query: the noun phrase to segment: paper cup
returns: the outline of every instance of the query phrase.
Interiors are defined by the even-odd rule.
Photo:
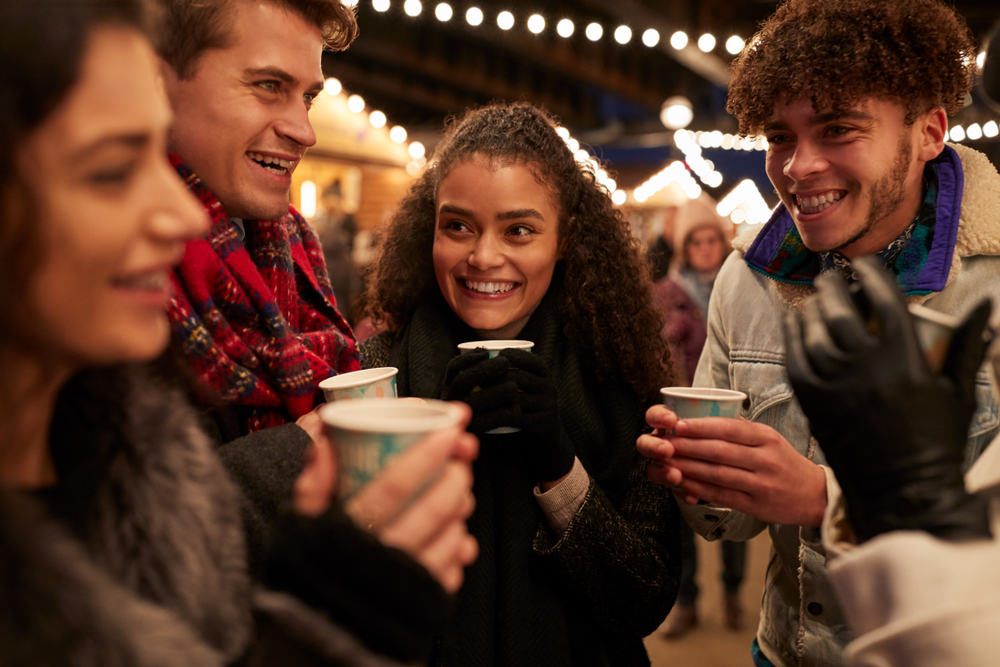
[[[457,406],[443,401],[427,400],[422,403],[383,399],[363,399],[330,403],[321,408],[319,413],[336,448],[339,479],[339,494],[342,499],[351,497],[374,477],[394,458],[432,431],[453,426],[459,422],[463,412]]]
[[[745,393],[731,390],[708,388],[674,387],[665,387],[660,390],[664,404],[681,419],[711,417],[718,417],[735,418],[739,416],[741,407],[747,397]]]
[[[530,351],[534,345],[533,341],[519,340],[515,340],[486,340],[466,342],[458,345],[458,349],[463,353],[482,348],[487,350],[490,358],[496,357],[499,352],[504,349],[520,349]]]
[[[397,398],[396,381],[396,375],[399,369],[392,367],[383,367],[340,374],[326,379],[320,382],[319,386],[323,391],[327,402],[354,400],[366,398]]]
[[[931,368],[936,371],[940,371],[944,366],[949,346],[955,330],[960,324],[958,318],[921,305],[913,304],[907,306],[913,318],[918,341]]]
[[[525,350],[530,352],[535,344],[531,341],[510,339],[508,340],[486,340],[466,342],[458,345],[458,348],[462,354],[478,349],[486,349],[490,358],[496,357],[502,349],[518,349]],[[517,432],[522,429],[515,427],[499,427],[486,432],[488,434],[503,434]]]

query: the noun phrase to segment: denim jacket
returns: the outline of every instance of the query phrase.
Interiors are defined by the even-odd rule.
[[[823,454],[809,432],[807,420],[793,395],[784,366],[783,311],[799,307],[814,289],[811,284],[784,283],[750,266],[745,256],[754,239],[752,234],[735,240],[735,251],[726,261],[716,281],[709,308],[707,342],[697,368],[694,385],[738,390],[747,394],[741,416],[774,428],[799,452],[822,467],[826,463]],[[712,505],[688,505],[678,499],[685,517],[694,530],[707,539],[748,540],[767,527],[772,541],[757,639],[767,658],[779,667],[801,666],[820,667],[842,665],[844,645],[854,637],[835,597],[826,567],[826,557],[819,528],[767,524],[740,512]],[[985,156],[965,147],[945,148],[958,178],[943,178],[938,199],[938,219],[952,218],[955,222],[949,242],[952,247],[941,268],[941,285],[937,291],[918,290],[907,299],[962,318],[983,298],[993,297],[995,310],[1000,306],[1000,177]],[[971,423],[967,468],[999,431],[1000,411],[985,364],[977,376],[976,396],[978,407]],[[836,486],[831,470],[826,467],[828,496]],[[760,233],[764,235],[783,211],[783,206]],[[947,243],[949,234],[941,233],[938,240]]]

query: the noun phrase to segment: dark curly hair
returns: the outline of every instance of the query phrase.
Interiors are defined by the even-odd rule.
[[[973,81],[975,52],[972,36],[963,18],[939,0],[790,0],[779,7],[733,63],[727,110],[738,119],[741,135],[758,134],[773,115],[776,98],[784,92],[790,100],[808,98],[817,112],[827,108],[843,112],[866,97],[899,100],[907,111],[906,122],[911,124],[916,116],[935,106],[944,107],[949,115],[960,109]]]
[[[498,167],[521,163],[530,167],[539,183],[551,190],[560,212],[558,235],[563,257],[558,263],[551,287],[558,290],[556,303],[568,337],[578,342],[595,363],[600,377],[605,378],[620,372],[641,396],[650,396],[671,377],[668,347],[659,335],[663,321],[652,300],[648,266],[620,211],[614,207],[606,190],[597,184],[591,164],[578,162],[558,132],[555,120],[545,111],[524,103],[495,103],[448,121],[444,136],[426,170],[401,203],[387,228],[379,234],[375,258],[369,270],[369,286],[361,302],[365,314],[392,330],[400,329],[409,319],[417,302],[437,289],[432,257],[436,214],[435,200],[439,184],[458,163],[481,158]]]

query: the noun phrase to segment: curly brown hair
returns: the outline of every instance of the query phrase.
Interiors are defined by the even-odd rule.
[[[899,100],[907,111],[906,122],[910,125],[916,116],[935,106],[944,107],[949,115],[960,109],[973,81],[975,53],[973,39],[964,19],[939,0],[790,0],[779,7],[733,63],[727,110],[738,119],[741,135],[759,134],[772,116],[778,95],[785,94],[789,101],[808,97],[817,113],[827,108],[841,112],[867,97]]]
[[[671,378],[669,351],[660,334],[663,319],[653,304],[649,271],[640,248],[620,210],[613,206],[607,191],[597,184],[591,164],[578,162],[557,131],[557,123],[546,111],[524,103],[495,103],[450,121],[429,165],[401,203],[387,228],[379,234],[375,258],[369,270],[369,286],[362,299],[362,309],[376,324],[383,323],[392,331],[401,328],[409,319],[417,302],[438,289],[432,258],[436,216],[436,196],[439,185],[455,165],[477,158],[499,167],[520,164],[528,166],[541,184],[550,190],[560,212],[558,234],[563,258],[558,262],[552,284],[557,291],[556,305],[565,325],[565,334],[591,357],[602,379],[620,372],[641,396],[650,396]]]

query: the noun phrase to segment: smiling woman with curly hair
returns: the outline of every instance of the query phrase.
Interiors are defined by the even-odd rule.
[[[366,313],[389,330],[362,344],[362,366],[398,366],[399,395],[462,400],[474,409],[470,429],[482,438],[482,453],[474,468],[477,509],[468,525],[480,544],[481,557],[469,570],[454,622],[441,639],[433,663],[470,665],[579,664],[649,665],[641,639],[655,629],[671,607],[679,581],[678,513],[674,501],[648,482],[645,463],[636,454],[634,442],[643,429],[643,412],[670,377],[668,350],[660,336],[661,319],[653,304],[648,269],[625,222],[587,164],[578,163],[546,113],[527,104],[493,104],[451,122],[426,171],[404,199],[380,242],[364,302]],[[484,349],[458,355],[457,343],[513,337],[534,342],[532,351],[505,349],[492,359]]]

